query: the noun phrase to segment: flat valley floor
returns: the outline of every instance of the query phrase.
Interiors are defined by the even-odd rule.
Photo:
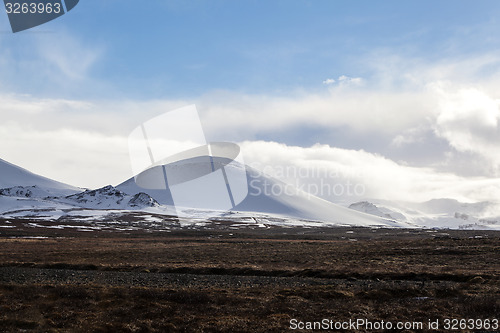
[[[329,330],[308,330],[308,325],[328,322],[332,325],[361,320],[378,326],[379,330],[362,326],[345,332],[477,332],[493,332],[493,319],[500,319],[500,232],[488,231],[381,229],[343,227],[335,228],[221,228],[183,229],[164,231],[91,231],[68,225],[64,228],[48,228],[51,222],[31,224],[26,220],[2,221],[13,227],[0,229],[0,331],[7,332],[316,332]],[[458,330],[445,329],[446,321],[457,319]],[[399,322],[406,324],[406,329],[387,329],[387,323],[394,325]],[[438,323],[438,329],[428,329],[429,321]],[[461,329],[459,320],[468,320],[469,326]]]

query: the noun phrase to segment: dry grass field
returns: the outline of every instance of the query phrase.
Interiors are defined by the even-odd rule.
[[[389,322],[422,322],[426,326],[429,320],[439,320],[441,326],[436,332],[451,332],[443,327],[445,318],[468,319],[500,318],[500,233],[480,231],[442,231],[373,229],[366,228],[235,230],[179,230],[171,232],[79,232],[74,229],[12,228],[0,232],[0,331],[13,332],[291,332],[290,321],[314,322],[323,320],[344,321],[360,319]],[[386,330],[393,332],[424,332],[417,327],[404,330]],[[359,328],[351,331],[370,332],[375,330]],[[489,331],[484,329],[466,329],[461,331]]]

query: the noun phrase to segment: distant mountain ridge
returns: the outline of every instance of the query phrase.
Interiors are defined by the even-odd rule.
[[[250,213],[265,213],[274,215],[285,216],[292,218],[330,222],[337,224],[367,226],[412,227],[410,224],[385,217],[379,217],[359,212],[340,206],[307,193],[302,192],[281,181],[267,177],[258,171],[246,165],[246,172],[249,188],[247,197],[233,208],[232,211]],[[162,204],[172,204],[172,199],[167,190],[145,189],[138,186],[132,177],[115,187],[128,194],[136,193],[141,191],[148,194]],[[197,157],[185,161],[183,170],[185,179],[193,179],[196,172],[199,168],[198,164],[207,159]],[[226,165],[226,172],[230,175],[232,167],[241,170],[241,166],[236,164],[228,164],[224,162],[219,162],[217,158],[213,158],[214,163],[220,163]],[[185,207],[189,208],[200,208],[198,207]]]
[[[84,192],[75,194],[59,199],[62,202],[77,205],[84,208],[95,209],[126,209],[135,208],[158,207],[159,203],[154,199],[145,193],[140,192],[133,195],[129,195],[121,191],[110,185],[109,185],[102,188],[94,190],[87,190]]]
[[[73,194],[82,191],[81,189],[76,187],[53,180],[33,173],[25,169],[8,162],[4,160],[0,159],[0,189],[21,187],[19,186],[27,187],[31,187],[45,190],[49,195],[60,196]]]
[[[427,228],[432,228],[437,227],[441,228],[462,229],[495,229],[500,230],[500,216],[493,214],[498,211],[498,207],[493,203],[486,202],[470,203],[462,203],[456,200],[443,198],[444,199],[434,199],[420,203],[380,201],[374,200],[374,202],[364,201],[351,204],[349,208],[369,214],[389,217],[402,221],[406,221],[419,226]]]
[[[133,177],[115,187],[110,185],[94,190],[85,190],[40,176],[0,159],[0,217],[40,216],[40,218],[55,219],[73,212],[78,215],[85,209],[90,218],[110,214],[116,211],[126,214],[131,211],[141,211],[147,214],[171,215],[180,210],[197,220],[220,216],[224,219],[242,220],[277,221],[283,226],[316,225],[333,226],[338,225],[351,226],[429,228],[500,229],[500,217],[491,216],[481,217],[491,208],[491,204],[486,202],[471,204],[461,203],[452,199],[436,199],[421,203],[402,203],[386,201],[364,201],[351,204],[349,208],[337,205],[312,195],[300,191],[281,181],[267,177],[250,167],[246,167],[246,173],[249,184],[252,184],[247,197],[229,212],[215,211],[205,207],[173,207],[169,191],[156,189],[151,190],[138,187]],[[192,160],[179,169],[183,178],[192,179],[190,164],[198,171],[197,160]]]

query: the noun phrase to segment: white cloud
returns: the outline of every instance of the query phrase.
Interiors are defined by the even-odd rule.
[[[419,125],[422,119],[434,109],[436,100],[429,92],[420,90],[401,92],[379,91],[375,89],[359,89],[354,86],[345,86],[337,85],[323,93],[301,93],[288,97],[277,97],[261,95],[247,95],[227,92],[223,92],[202,96],[197,103],[207,126],[212,132],[229,133],[241,139],[254,135],[278,130],[284,131],[303,126],[317,126],[326,128],[347,127],[353,131],[395,136],[405,129]]]
[[[406,145],[423,141],[423,136],[427,135],[427,131],[429,130],[428,126],[420,125],[420,126],[412,128],[407,129],[403,131],[392,139],[391,144],[392,146],[400,148]]]
[[[413,200],[422,200],[438,197],[452,197],[466,201],[485,200],[499,197],[497,176],[500,152],[497,143],[500,138],[498,104],[500,84],[494,75],[479,79],[474,76],[474,70],[467,74],[458,69],[476,66],[475,57],[468,60],[425,66],[417,62],[413,65],[385,68],[378,73],[378,79],[362,80],[363,85],[341,84],[356,82],[356,78],[342,77],[321,93],[303,91],[285,96],[253,95],[230,92],[212,92],[193,100],[155,100],[141,101],[40,99],[24,95],[0,94],[0,143],[0,157],[49,177],[76,185],[92,187],[118,183],[131,176],[126,141],[129,132],[139,124],[166,111],[194,103],[198,106],[208,140],[243,142],[245,157],[251,162],[284,167],[288,164],[302,168],[323,168],[340,172],[339,181],[349,180],[365,186],[367,196]],[[252,141],[260,135],[271,133],[278,137],[308,126],[322,128],[332,132],[341,127],[360,140],[359,146],[372,146],[371,151],[383,151],[385,156],[358,150],[341,149],[323,145],[315,145],[305,148],[271,142]],[[429,156],[436,148],[432,144],[443,139],[450,144],[447,151],[426,166],[416,167],[411,157],[413,144],[426,142]],[[486,160],[494,171],[474,174],[474,169],[467,177],[459,172],[459,165],[471,165],[471,170],[479,166],[471,162],[471,154]],[[409,150],[405,165],[392,161],[387,153],[391,149]],[[479,72],[497,58],[484,56],[477,60],[485,66],[476,67]],[[305,139],[316,134],[313,130],[299,134]],[[318,186],[321,176],[309,181]],[[88,68],[83,65],[82,76]],[[405,81],[401,86],[393,82]],[[440,170],[432,169],[440,164]]]
[[[0,52],[0,88],[4,91],[19,92],[34,91],[43,96],[56,96],[67,93],[79,93],[83,95],[85,91],[112,90],[104,81],[94,78],[92,71],[100,61],[104,59],[105,51],[105,46],[94,41],[90,42],[62,30],[55,33],[31,33],[23,34],[22,38],[7,38],[0,36],[1,47]]]
[[[476,201],[489,200],[500,196],[500,180],[483,177],[462,177],[449,173],[440,172],[424,167],[420,168],[401,165],[380,155],[358,150],[342,149],[319,144],[308,147],[298,147],[274,142],[254,141],[240,142],[245,162],[273,176],[331,201],[348,203],[367,197],[392,200],[422,201],[434,198],[449,197],[464,201]],[[132,176],[128,153],[127,138],[129,132],[125,131],[120,135],[77,129],[61,129],[40,130],[10,123],[0,125],[0,141],[6,143],[2,148],[0,157],[42,175],[82,187],[98,187],[110,184],[117,184]],[[362,190],[361,196],[356,196],[355,186]]]
[[[47,177],[81,187],[98,187],[110,184],[118,184],[131,176],[131,172],[127,147],[127,139],[123,137],[72,129],[40,130],[10,123],[0,125],[0,141],[5,143],[0,152],[0,158]]]
[[[354,85],[361,86],[364,82],[363,78],[357,77],[351,77],[344,75],[342,75],[338,77],[339,86],[340,85],[344,85],[342,86],[350,85]],[[330,78],[328,78],[322,82],[323,84],[327,85],[331,85],[338,81],[335,81],[337,80]]]
[[[35,44],[42,62],[46,65],[40,68],[45,68],[48,76],[56,76],[60,75],[64,80],[80,80],[87,79],[89,71],[92,67],[102,55],[103,51],[103,47],[91,47],[83,42],[63,32],[55,34],[48,34],[42,38],[37,38]]]
[[[364,81],[362,78],[358,77],[350,77],[343,75],[341,75],[338,79],[339,82],[344,85],[348,84],[353,85],[362,85]]]
[[[462,201],[471,202],[486,200],[494,200],[500,196],[500,180],[483,177],[462,177],[449,173],[439,172],[427,167],[413,167],[401,165],[382,156],[359,150],[353,150],[341,149],[319,144],[308,147],[297,147],[273,142],[253,141],[248,141],[241,144],[245,162],[267,174],[304,189],[311,189],[313,193],[333,202],[354,202],[365,197],[392,200],[423,201],[435,198],[454,198]],[[364,189],[362,196],[357,197],[354,189],[358,185],[358,189]],[[348,185],[351,190],[351,195],[347,195]]]
[[[491,165],[497,172],[500,171],[500,100],[495,98],[476,88],[465,88],[452,91],[440,90],[442,95],[439,112],[436,119],[435,128],[436,134],[446,139],[453,148],[460,152],[470,152],[478,154],[491,163]]]
[[[0,115],[2,119],[0,126],[0,158],[7,160],[41,175],[77,186],[94,188],[110,184],[116,185],[132,176],[128,154],[127,137],[135,127],[154,116],[190,103],[182,101],[149,101],[145,102],[129,101],[116,102],[112,101],[85,101],[58,99],[40,99],[25,95],[11,95],[0,95]]]
[[[63,128],[95,132],[110,135],[122,135],[144,121],[169,110],[175,109],[193,103],[189,101],[177,100],[151,100],[145,101],[123,100],[119,101],[107,100],[98,100],[92,101],[61,99],[38,98],[27,95],[20,95],[12,94],[4,95],[0,94],[0,115],[4,124],[8,122],[18,124],[22,127],[28,129],[32,128],[46,131],[57,130]]]

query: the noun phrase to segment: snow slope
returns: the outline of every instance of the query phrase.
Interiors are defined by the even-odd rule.
[[[109,185],[102,188],[94,190],[88,190],[84,192],[75,194],[58,199],[55,201],[83,208],[92,209],[130,209],[128,210],[152,207],[157,207],[159,206],[158,202],[145,193],[141,192],[131,195],[125,193],[117,189]]]
[[[55,181],[45,177],[37,175],[27,170],[0,159],[0,189],[12,188],[17,187],[13,191],[23,190],[18,187],[31,187],[31,189],[27,189],[34,195],[41,194],[42,192],[50,196],[58,196],[74,194],[81,191],[81,189],[70,185]]]
[[[62,217],[68,217],[85,215],[89,218],[98,218],[104,216],[116,214],[127,214],[133,211],[152,212],[156,214],[167,215],[171,215],[172,211],[167,207],[161,206],[152,198],[148,195],[142,192],[134,195],[128,195],[118,190],[111,186],[107,186],[96,190],[89,190],[63,197],[45,197],[27,196],[25,191],[18,191],[11,193],[12,195],[0,195],[0,216],[6,218],[26,218],[48,220],[56,220]]]
[[[386,207],[377,206],[370,202],[366,201],[361,202],[353,203],[348,208],[352,209],[369,214],[382,217],[396,220],[401,221],[407,221],[406,216],[400,213],[390,209]]]
[[[359,212],[340,206],[306,193],[299,191],[280,181],[266,177],[259,172],[246,166],[246,174],[249,186],[248,195],[243,201],[234,207],[233,211],[263,214],[306,220],[323,221],[330,224],[364,226],[409,227],[413,225],[403,221],[395,221],[387,218],[375,216]],[[164,190],[140,188],[135,182],[133,177],[115,188],[128,194],[145,192],[162,204],[170,205],[173,201],[168,191]],[[206,163],[204,158],[193,158],[186,161],[182,169],[185,179],[196,178],[195,176],[191,177],[190,173],[196,174],[200,167],[199,163]],[[241,168],[241,166],[228,164],[214,157],[214,163],[225,163],[227,173],[231,175],[231,168]],[[192,208],[206,210],[206,207],[189,207]],[[214,213],[207,210],[207,214]]]
[[[49,190],[36,186],[16,186],[12,187],[0,189],[0,195],[7,196],[15,197],[38,198],[42,198],[49,197],[53,195]]]
[[[203,205],[196,206],[200,193],[193,192],[193,187],[186,187],[186,193],[180,193],[186,198],[193,198],[190,206],[172,208],[173,201],[169,190],[145,189],[138,186],[133,177],[116,187],[108,186],[94,190],[82,190],[35,174],[0,159],[0,217],[24,217],[51,220],[56,220],[61,217],[86,215],[90,218],[119,214],[128,214],[133,211],[162,216],[172,215],[182,210],[185,223],[202,224],[217,216],[226,221],[234,221],[240,224],[245,223],[268,225],[316,227],[341,225],[391,227],[414,227],[468,229],[489,229],[500,230],[500,217],[498,205],[490,202],[471,203],[463,203],[450,199],[437,199],[422,203],[396,202],[373,200],[355,203],[348,208],[337,205],[296,189],[292,186],[277,180],[267,177],[254,169],[214,159],[214,165],[224,164],[229,178],[245,170],[243,174],[248,182],[248,196],[229,212],[205,206],[212,200],[205,200]],[[201,170],[207,170],[206,157],[201,159],[196,158],[183,161],[175,166],[175,176],[182,180],[194,179],[199,176]],[[211,188],[202,195],[212,195]]]
[[[462,203],[453,199],[434,199],[423,203],[401,202],[394,202],[378,200],[373,200],[373,203],[365,201],[352,204],[348,208],[369,214],[390,216],[400,221],[406,221],[419,226],[427,228],[473,229],[479,229],[500,230],[500,216],[498,216],[498,205],[489,202],[467,203]]]

